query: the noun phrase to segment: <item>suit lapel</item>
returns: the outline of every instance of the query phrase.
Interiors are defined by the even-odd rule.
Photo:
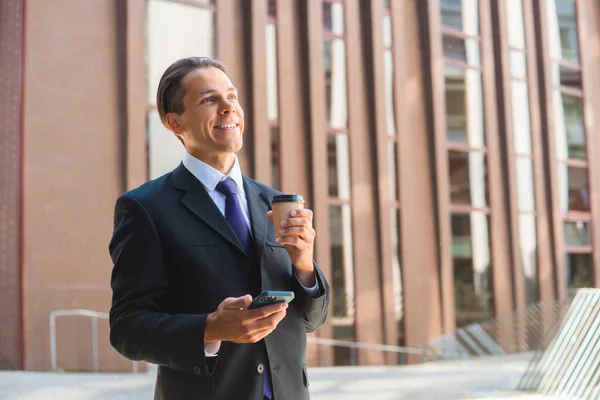
[[[267,222],[266,214],[268,210],[269,199],[260,191],[258,186],[250,179],[244,176],[244,187],[250,215],[254,247],[257,260],[261,260],[266,238]]]
[[[186,191],[181,200],[181,204],[188,209],[243,254],[247,256],[240,242],[235,233],[223,215],[219,210],[211,198],[202,184],[181,164],[173,172],[174,183],[177,188]]]

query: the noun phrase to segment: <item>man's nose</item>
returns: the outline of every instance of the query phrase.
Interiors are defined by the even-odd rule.
[[[234,107],[233,102],[230,101],[226,99],[223,102],[223,104],[220,111],[224,114],[229,113],[235,112],[235,108]]]

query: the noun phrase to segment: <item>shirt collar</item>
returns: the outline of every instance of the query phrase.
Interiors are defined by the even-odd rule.
[[[211,166],[186,152],[183,159],[183,164],[210,192],[214,191],[219,182],[227,178],[231,179],[237,184],[239,193],[244,193],[242,173],[237,156],[234,153],[234,163],[231,169],[227,175],[225,175]]]

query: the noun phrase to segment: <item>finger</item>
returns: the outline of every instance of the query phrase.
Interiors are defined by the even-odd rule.
[[[286,245],[290,245],[302,250],[306,249],[308,245],[308,243],[301,238],[300,237],[290,236],[283,236],[279,238],[278,237],[277,241],[282,244]]]
[[[292,236],[299,237],[305,239],[309,239],[312,235],[311,230],[305,227],[287,227],[289,228],[281,229],[279,232],[281,236]]]
[[[309,227],[312,226],[312,223],[308,218],[304,217],[299,217],[297,218],[291,218],[284,220],[281,221],[281,223],[282,227],[297,226],[305,226]]]
[[[276,313],[284,311],[288,308],[288,304],[284,302],[281,303],[273,304],[254,309],[248,311],[245,317],[245,321],[252,321],[259,320],[267,318]]]
[[[220,305],[223,309],[236,310],[243,309],[247,308],[250,304],[252,300],[252,296],[248,294],[241,297],[233,298],[226,298]]]
[[[302,217],[306,218],[310,221],[314,220],[313,219],[313,211],[309,209],[295,209],[290,212],[290,217]]]
[[[283,319],[286,315],[286,310],[281,310],[265,318],[260,319],[253,322],[251,324],[248,331],[250,336],[258,332],[268,330],[274,330]]]
[[[266,215],[267,219],[272,223],[273,223],[273,213],[272,211],[268,211]]]

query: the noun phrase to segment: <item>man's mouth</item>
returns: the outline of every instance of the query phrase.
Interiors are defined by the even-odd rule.
[[[215,128],[220,129],[232,129],[237,127],[239,125],[236,123],[230,123],[228,124],[223,124],[215,126]]]

